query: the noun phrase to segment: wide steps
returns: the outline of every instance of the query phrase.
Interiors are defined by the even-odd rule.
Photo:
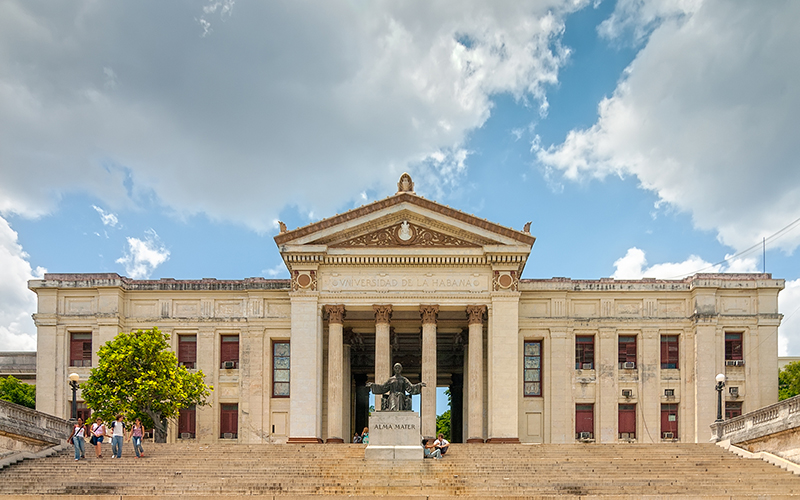
[[[145,444],[146,458],[135,460],[130,445],[126,442],[123,459],[111,460],[110,446],[104,445],[104,459],[94,459],[94,450],[87,447],[87,461],[74,462],[71,453],[19,464],[0,472],[0,495],[47,495],[188,496],[262,495],[267,496],[306,495],[396,496],[553,497],[611,496],[634,498],[676,495],[686,498],[800,498],[800,478],[759,460],[742,459],[713,445],[678,444],[562,445],[453,445],[444,459],[403,462],[364,461],[364,445],[254,445],[181,443],[165,445]]]

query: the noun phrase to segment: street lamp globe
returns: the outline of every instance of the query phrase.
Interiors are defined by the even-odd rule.
[[[724,383],[726,380],[726,378],[725,374],[720,373],[716,375],[715,379],[717,383]]]
[[[78,381],[80,377],[79,374],[75,373],[71,373],[68,377],[70,381],[75,382],[77,382]]]

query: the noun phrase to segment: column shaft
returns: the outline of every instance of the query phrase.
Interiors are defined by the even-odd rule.
[[[422,318],[422,381],[427,384],[422,390],[421,404],[422,436],[428,438],[436,437],[436,399],[437,377],[437,352],[436,337],[437,333],[436,316],[438,312],[438,306],[426,305],[420,307]]]
[[[483,388],[484,384],[483,377],[483,317],[486,310],[486,306],[468,306],[467,311],[469,324],[468,355],[468,403],[467,428],[467,442],[484,442],[483,431],[484,427],[483,416]]]
[[[383,383],[387,381],[392,374],[391,363],[390,330],[391,305],[376,305],[372,307],[374,308],[376,318],[375,349],[375,383]],[[376,400],[376,409],[380,408],[380,401]]]
[[[346,436],[343,432],[342,418],[343,412],[343,329],[344,305],[325,306],[329,317],[328,346],[328,432],[327,443],[341,443]]]

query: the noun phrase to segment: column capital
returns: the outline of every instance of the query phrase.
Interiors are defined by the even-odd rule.
[[[420,305],[420,311],[422,318],[422,324],[436,324],[437,320],[437,316],[439,309],[439,305]]]
[[[375,313],[375,319],[376,323],[384,323],[388,324],[390,322],[392,311],[392,306],[389,304],[385,305],[373,305],[373,309]]]
[[[329,324],[342,324],[345,316],[345,306],[340,304],[341,305],[327,305],[323,307],[328,316]]]
[[[486,312],[487,308],[485,305],[468,305],[466,308],[466,313],[468,317],[468,325],[477,324],[482,324],[484,316]]]

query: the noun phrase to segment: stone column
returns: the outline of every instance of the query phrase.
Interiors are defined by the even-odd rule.
[[[469,305],[466,310],[468,317],[469,332],[468,347],[468,375],[467,382],[468,390],[467,443],[484,443],[483,431],[484,427],[483,418],[483,319],[487,307],[483,305]]]
[[[439,305],[421,305],[420,309],[422,320],[422,361],[421,380],[427,384],[422,390],[421,405],[421,424],[423,437],[432,438],[436,437],[436,398],[437,376],[437,348],[436,343],[437,327],[436,323]]]
[[[328,351],[328,434],[327,443],[344,443],[343,437],[348,437],[342,432],[343,398],[343,321],[345,313],[344,305],[329,305],[324,307],[328,317],[328,338],[329,342]]]
[[[316,295],[295,294],[291,298],[291,347],[290,351],[291,381],[289,443],[321,443],[322,397],[322,348],[321,313]]]
[[[375,317],[376,324],[375,331],[375,378],[374,382],[381,384],[387,381],[392,374],[391,361],[390,332],[390,321],[392,310],[392,305],[374,305]],[[376,409],[380,407],[380,401],[376,399]]]

